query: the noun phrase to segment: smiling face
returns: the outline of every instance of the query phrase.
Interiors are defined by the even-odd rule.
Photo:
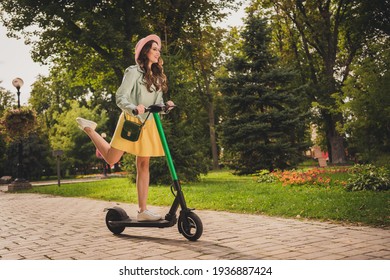
[[[153,42],[151,47],[147,53],[147,57],[149,61],[149,65],[151,66],[151,64],[156,63],[157,63],[160,57],[160,49],[157,43],[155,42]]]

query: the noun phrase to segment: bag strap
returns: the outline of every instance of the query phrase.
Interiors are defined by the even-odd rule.
[[[140,126],[143,127],[145,123],[148,119],[151,112],[149,111],[148,115],[147,116],[143,122],[141,120],[142,125]],[[124,112],[124,118],[126,121],[126,112]],[[153,104],[155,104],[157,100],[157,95],[155,99],[155,100]],[[139,117],[138,119],[140,119]]]
[[[141,127],[140,125],[141,129],[145,124],[151,112],[149,111],[148,115],[147,116],[143,122],[141,120]],[[126,120],[126,114],[128,113],[124,112],[124,118],[126,122],[127,118]]]
[[[143,122],[142,123],[141,127],[143,127],[148,119],[149,116],[151,112],[149,111],[147,116]]]

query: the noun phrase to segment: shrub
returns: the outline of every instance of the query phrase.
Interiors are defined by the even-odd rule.
[[[254,176],[258,177],[257,180],[257,182],[262,183],[272,183],[276,181],[277,179],[277,177],[273,175],[270,171],[266,169],[263,169],[254,174]]]
[[[348,181],[346,188],[349,191],[355,191],[368,190],[379,191],[390,190],[390,173],[388,169],[384,167],[377,167],[371,164],[362,165],[358,164],[350,169],[351,177]]]
[[[35,130],[36,122],[36,115],[34,111],[26,107],[22,107],[19,109],[8,109],[4,114],[0,121],[0,125],[2,129],[5,134],[7,142],[18,141],[21,139],[26,138],[29,134]]]
[[[121,165],[122,169],[126,172],[127,176],[132,183],[135,183],[136,179],[136,172],[137,174],[136,167],[136,158],[134,155],[127,153],[125,153],[122,158],[121,161]]]

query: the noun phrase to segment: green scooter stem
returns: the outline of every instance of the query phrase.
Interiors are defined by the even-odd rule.
[[[153,115],[157,128],[166,157],[171,176],[174,181],[178,181],[177,173],[176,172],[168,145],[162,126],[160,118],[158,113],[154,111]]]

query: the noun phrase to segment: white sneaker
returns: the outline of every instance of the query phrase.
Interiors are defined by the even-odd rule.
[[[157,214],[154,213],[148,210],[144,210],[143,212],[138,212],[137,219],[139,221],[154,221],[161,220],[161,215]]]
[[[97,126],[97,123],[94,122],[80,117],[77,117],[76,120],[80,129],[83,130],[87,127],[92,128],[90,129],[95,130]]]

